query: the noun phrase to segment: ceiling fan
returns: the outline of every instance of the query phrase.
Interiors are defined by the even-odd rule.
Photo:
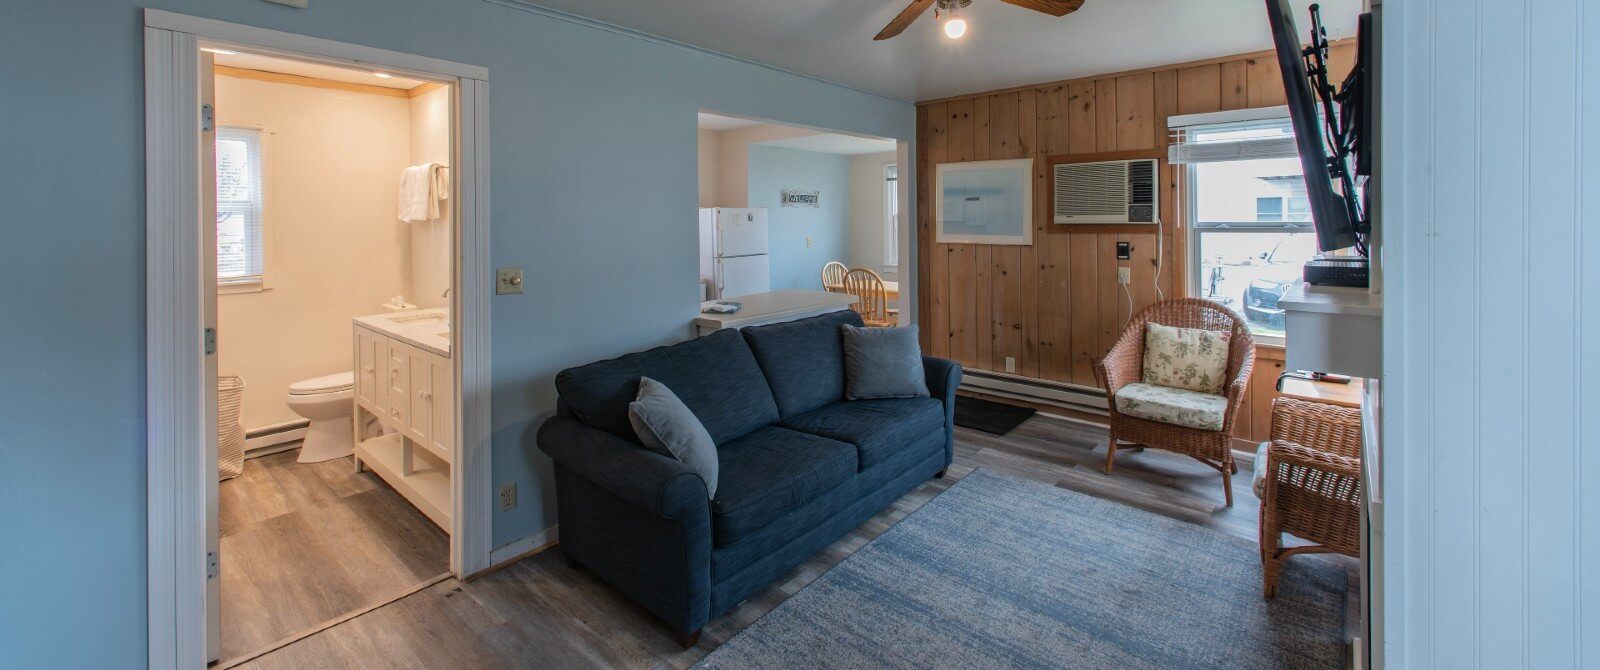
[[[900,34],[931,6],[935,6],[936,19],[943,20],[946,35],[953,39],[959,38],[966,32],[966,22],[960,15],[961,10],[969,5],[972,0],[914,0],[881,31],[873,40],[886,40]],[[1067,15],[1077,10],[1084,4],[1084,0],[1000,0],[1005,3],[1058,17]]]

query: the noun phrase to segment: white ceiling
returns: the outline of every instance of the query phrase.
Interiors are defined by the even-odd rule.
[[[409,90],[426,82],[397,76],[379,77],[372,71],[358,70],[246,53],[214,53],[216,64],[238,68],[302,76],[335,81]]]
[[[976,0],[963,12],[970,26],[966,37],[955,41],[945,38],[928,11],[897,38],[875,43],[872,39],[910,0],[685,0],[641,2],[637,0],[527,0],[535,4],[903,100],[922,100],[1270,49],[1271,41],[1263,0],[1088,0],[1079,11],[1060,19],[993,0]],[[1320,0],[1331,38],[1352,37],[1361,0]],[[1303,34],[1310,28],[1306,9],[1314,0],[1291,0]]]
[[[698,116],[698,129],[714,131],[726,131],[763,125],[763,122],[753,120],[721,116],[702,112]]]
[[[762,146],[792,149],[832,154],[856,155],[896,151],[896,144],[893,140],[878,139],[831,133],[818,133],[820,134],[758,142],[753,143]]]

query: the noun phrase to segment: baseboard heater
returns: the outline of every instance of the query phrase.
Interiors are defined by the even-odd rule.
[[[1108,414],[1105,394],[1102,390],[1083,386],[989,371],[964,369],[960,388],[975,392],[1054,406],[1077,411],[1103,415]]]
[[[293,447],[293,443],[304,439],[310,421],[301,419],[249,430],[246,432],[245,457],[249,459],[281,452]]]

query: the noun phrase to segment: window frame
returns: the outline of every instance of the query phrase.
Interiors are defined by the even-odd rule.
[[[1314,233],[1314,221],[1217,221],[1202,223],[1198,220],[1199,167],[1202,163],[1182,164],[1184,218],[1187,223],[1186,240],[1187,254],[1187,295],[1200,298],[1204,284],[1202,244],[1202,236],[1241,233],[1267,233],[1278,232],[1288,234]],[[1273,346],[1285,346],[1286,336],[1252,333],[1253,337],[1258,344]],[[1289,212],[1289,198],[1283,197],[1283,214],[1286,219]],[[1233,161],[1210,161],[1215,162],[1241,162],[1258,158],[1242,157]],[[1202,128],[1206,126],[1192,126],[1185,129]],[[1234,125],[1219,122],[1217,126]]]
[[[900,179],[897,161],[883,164],[882,170],[884,185],[884,246],[883,261],[884,269],[888,271],[897,271],[899,264],[899,246],[900,228],[899,191]]]
[[[272,133],[260,126],[243,124],[217,124],[214,140],[221,141],[225,133],[236,133],[253,135],[256,152],[256,167],[259,172],[260,187],[254,205],[258,222],[258,245],[260,252],[260,267],[258,274],[226,278],[219,276],[215,278],[217,293],[222,294],[260,292],[272,289],[272,279],[273,254],[270,195],[273,190],[270,184],[270,150]],[[218,213],[223,209],[221,199],[213,196]]]

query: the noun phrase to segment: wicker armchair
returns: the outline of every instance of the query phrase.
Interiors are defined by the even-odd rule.
[[[1112,473],[1119,440],[1189,455],[1222,473],[1227,507],[1233,504],[1231,477],[1238,469],[1232,458],[1231,437],[1254,363],[1254,343],[1244,319],[1219,303],[1195,298],[1182,298],[1162,301],[1148,307],[1133,317],[1123,330],[1116,343],[1095,368],[1108,396],[1110,433],[1105,472]],[[1223,425],[1216,431],[1187,427],[1131,416],[1118,411],[1114,397],[1126,385],[1142,381],[1145,334],[1145,325],[1150,322],[1177,327],[1232,332],[1224,391],[1227,401]]]
[[[1260,545],[1264,571],[1264,597],[1273,598],[1283,560],[1300,553],[1338,553],[1350,556],[1360,556],[1360,517],[1362,493],[1360,478],[1361,433],[1360,409],[1282,397],[1273,401],[1270,442],[1264,449],[1265,460],[1257,456],[1257,493],[1263,498],[1260,513]],[[1284,532],[1314,543],[1285,549],[1280,543]]]

